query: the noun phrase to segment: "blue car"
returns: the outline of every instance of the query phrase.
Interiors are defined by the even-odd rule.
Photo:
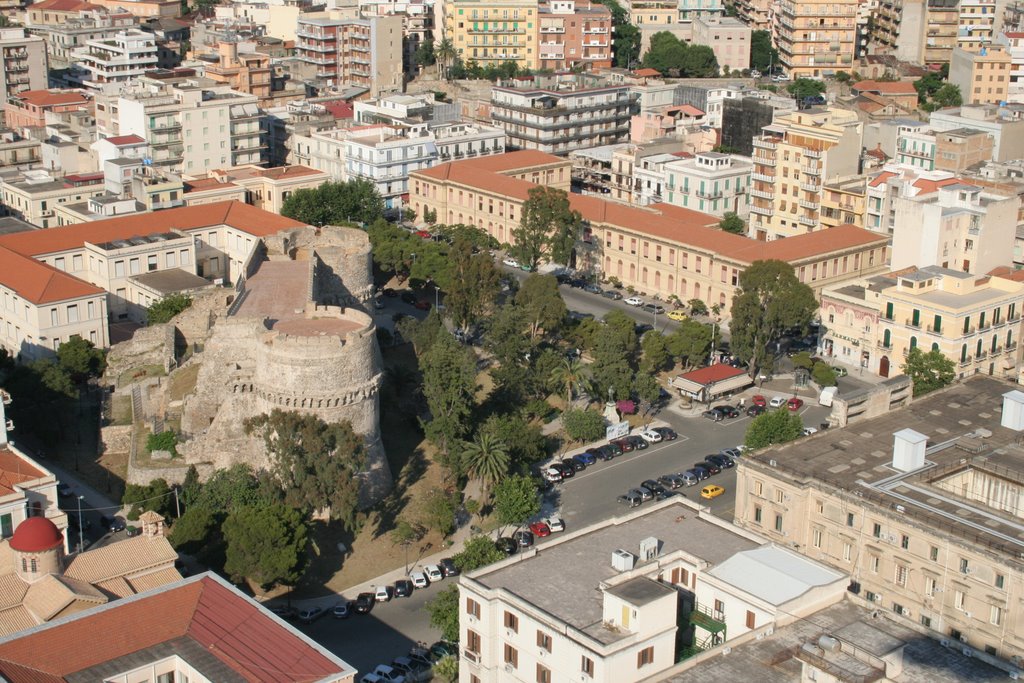
[[[595,454],[591,452],[587,451],[573,456],[573,460],[583,464],[585,466],[587,466],[595,464],[597,459]]]

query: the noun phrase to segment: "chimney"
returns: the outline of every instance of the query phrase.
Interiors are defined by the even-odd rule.
[[[1011,390],[1003,395],[1001,426],[1011,429],[1018,432],[1024,430],[1024,392],[1017,390]]]
[[[927,437],[920,433],[908,428],[895,433],[893,456],[892,464],[893,468],[902,472],[910,472],[919,469],[924,465]]]

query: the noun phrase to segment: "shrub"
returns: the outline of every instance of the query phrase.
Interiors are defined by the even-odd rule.
[[[173,456],[177,456],[176,446],[177,442],[177,435],[172,431],[165,431],[148,435],[146,445],[147,452],[151,453],[154,451],[169,451]]]

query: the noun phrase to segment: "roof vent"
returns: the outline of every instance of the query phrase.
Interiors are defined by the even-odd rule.
[[[617,571],[623,572],[632,570],[635,566],[636,558],[632,553],[621,549],[615,549],[612,554],[612,567]]]
[[[640,559],[645,562],[653,560],[657,558],[659,554],[660,542],[656,537],[648,537],[640,542]]]
[[[892,465],[894,469],[904,472],[909,472],[923,468],[927,441],[927,436],[908,428],[895,433]]]
[[[1024,392],[1017,390],[1013,390],[1003,394],[1003,400],[1001,422],[1001,426],[1017,431],[1024,431]]]

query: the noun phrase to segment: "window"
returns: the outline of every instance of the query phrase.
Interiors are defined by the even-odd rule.
[[[927,628],[931,628],[931,618],[927,616],[921,615],[919,619],[921,625]]]
[[[931,546],[929,556],[931,561],[938,561],[938,555],[939,549],[935,546]]]
[[[678,567],[672,570],[671,578],[673,584],[686,586],[689,585],[689,573],[686,568]]]
[[[466,613],[480,619],[480,604],[471,598],[467,598],[466,603]]]
[[[58,308],[52,308],[50,312],[51,321],[51,325],[55,326],[59,324],[58,312]]]
[[[754,486],[754,491],[755,495],[759,496],[763,496],[763,483],[759,481],[755,481]]]
[[[936,582],[934,578],[929,576],[925,576],[925,582],[924,580],[925,587],[924,591],[925,595],[930,597],[935,595]]]
[[[762,523],[762,510],[761,506],[754,506],[754,519],[755,523],[760,524]]]
[[[966,558],[960,558],[960,567],[959,571],[964,574],[970,573],[969,562]]]
[[[990,623],[997,626],[1001,625],[1002,615],[1002,609],[998,606],[992,605],[990,609]]]
[[[537,646],[551,653],[552,644],[551,636],[539,630],[536,632],[537,640]]]
[[[1005,581],[1005,576],[1001,574],[996,574],[994,584],[996,588],[1003,589]]]
[[[881,538],[881,525],[878,523],[873,523],[873,531],[872,535],[876,538]]]
[[[67,319],[69,323],[78,322],[79,318],[78,308],[76,304],[72,304],[67,306]]]
[[[902,586],[906,586],[907,574],[907,567],[902,565],[897,564],[895,567],[894,576],[894,580],[896,584]]]
[[[854,526],[854,513],[847,513],[847,517],[846,524],[849,528]]]
[[[812,543],[813,547],[821,549],[822,544],[822,531],[819,529],[812,529]]]
[[[551,683],[551,673],[549,669],[540,664],[537,664],[537,679],[536,677],[537,683]]]
[[[775,523],[774,527],[777,532],[781,532],[783,528],[783,517],[779,514],[775,514]]]
[[[756,620],[754,612],[748,610],[746,613],[746,620],[745,624],[748,629],[754,629]]]
[[[877,574],[879,570],[880,566],[880,558],[877,556],[872,556],[870,559],[870,566],[872,573]]]
[[[954,596],[954,608],[962,611],[964,610],[965,602],[965,595],[963,591],[957,590]]]
[[[594,663],[591,659],[586,656],[581,656],[581,671],[588,676],[593,677],[594,675]]]
[[[504,623],[505,627],[516,633],[518,632],[518,617],[515,615],[505,610],[504,617]]]
[[[642,650],[637,653],[637,669],[641,668],[646,665],[652,664],[654,660],[654,647],[649,647]]]
[[[901,547],[904,549],[909,549],[909,540],[910,542],[909,536],[904,534],[901,538]]]
[[[467,641],[466,646],[469,651],[478,654],[480,653],[481,640],[479,634],[472,630],[467,630]]]
[[[505,644],[504,649],[504,662],[515,668],[518,666],[518,651],[513,647],[511,645]]]
[[[775,501],[778,503],[784,503],[784,495],[785,497],[784,491],[780,489],[776,489],[775,494]]]
[[[0,534],[4,538],[9,538],[13,533],[12,515],[8,513],[6,514],[0,515]]]

